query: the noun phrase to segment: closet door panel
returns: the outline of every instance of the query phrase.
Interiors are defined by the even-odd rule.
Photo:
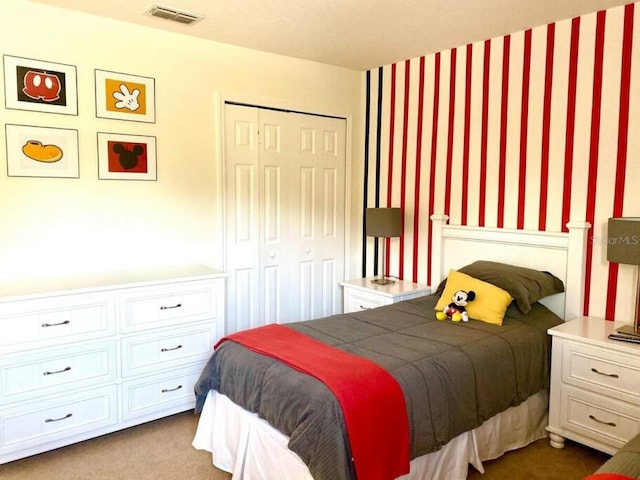
[[[260,160],[260,172],[261,206],[260,223],[262,242],[260,246],[260,268],[263,288],[260,293],[260,310],[259,315],[261,324],[290,322],[294,319],[296,310],[291,289],[292,276],[290,247],[295,241],[291,232],[290,203],[291,175],[289,161],[289,152],[293,148],[288,123],[288,114],[280,111],[260,109],[259,118],[261,137]]]
[[[237,132],[234,137],[225,139],[234,143],[226,148],[227,207],[227,239],[233,231],[234,237],[228,241],[227,264],[236,269],[228,268],[230,290],[235,286],[235,297],[229,297],[229,331],[270,323],[284,323],[315,318],[340,312],[342,307],[339,283],[344,278],[344,262],[345,142],[346,120],[267,109],[225,105],[225,123],[228,131]],[[228,114],[238,109],[252,111],[250,115]],[[243,259],[232,259],[239,254]]]
[[[299,271],[305,271],[308,277],[299,281],[300,288],[299,297],[306,302],[301,312],[306,320],[341,312],[339,282],[344,275],[344,235],[345,129],[345,121],[341,119],[305,115],[298,122],[299,154],[295,160],[299,167],[299,189],[295,194],[300,206],[298,217],[301,228],[298,246]]]
[[[260,325],[257,319],[257,310],[260,272],[259,267],[260,220],[258,214],[260,210],[259,201],[259,162],[258,109],[229,105],[225,105],[225,211],[226,270],[229,276],[228,287],[228,314],[227,331],[231,332]]]

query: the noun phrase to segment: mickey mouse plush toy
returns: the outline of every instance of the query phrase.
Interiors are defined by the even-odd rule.
[[[436,312],[436,318],[439,320],[444,320],[449,317],[455,322],[463,321],[468,322],[468,315],[465,308],[467,304],[475,299],[475,292],[471,291],[457,290],[452,297],[452,302],[444,308],[442,312]]]

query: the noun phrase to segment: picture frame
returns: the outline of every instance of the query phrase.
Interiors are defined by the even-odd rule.
[[[115,133],[97,132],[98,154],[98,178],[104,180],[138,180],[157,181],[156,136],[136,135]]]
[[[151,123],[155,123],[155,78],[115,72],[105,70],[95,69],[96,118],[102,118]]]
[[[78,131],[74,129],[68,129],[37,126],[5,124],[6,145],[7,175],[11,177],[42,177],[79,178],[79,164]]]
[[[5,88],[5,108],[12,109],[71,115],[78,115],[77,72],[76,66],[8,55],[3,55],[4,78]]]

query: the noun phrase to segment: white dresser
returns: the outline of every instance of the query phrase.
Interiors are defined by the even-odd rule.
[[[580,317],[548,330],[553,339],[549,421],[550,442],[553,447],[562,448],[566,438],[576,441],[607,453],[612,454],[640,431],[640,344],[636,344],[608,339],[608,335],[621,325],[601,319],[590,317]]]
[[[224,334],[225,275],[208,267],[188,266],[145,271],[114,272],[70,278],[23,282],[0,282],[0,464],[193,408],[194,404],[193,388],[216,340]]]
[[[425,285],[403,280],[397,280],[393,283],[385,285],[373,283],[372,280],[378,277],[368,277],[350,280],[341,283],[343,290],[343,307],[344,313],[354,312],[390,304],[409,299],[427,295],[431,293],[431,288]]]

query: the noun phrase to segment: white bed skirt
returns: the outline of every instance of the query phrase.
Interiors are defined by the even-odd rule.
[[[287,448],[289,438],[255,415],[234,404],[228,397],[210,390],[202,411],[193,443],[194,448],[211,452],[216,468],[232,473],[232,480],[313,480],[308,468],[296,454]],[[469,463],[484,474],[482,462],[496,458],[510,450],[520,448],[546,436],[548,409],[548,390],[543,390],[520,405],[509,409],[491,418],[478,428],[455,437],[438,451],[411,460],[409,474],[401,476],[397,480],[463,480],[467,478]]]

